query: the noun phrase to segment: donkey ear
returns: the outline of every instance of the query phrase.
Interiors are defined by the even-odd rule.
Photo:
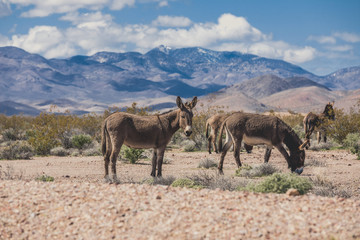
[[[196,106],[197,102],[197,100],[198,100],[196,96],[195,96],[192,101],[189,105],[190,109],[194,108]]]
[[[176,100],[176,103],[179,108],[182,109],[184,108],[184,105],[180,97],[178,96]]]
[[[309,142],[309,140],[307,139],[299,146],[299,150],[304,150],[304,149],[307,145]]]

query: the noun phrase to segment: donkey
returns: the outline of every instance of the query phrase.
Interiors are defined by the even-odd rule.
[[[264,115],[238,112],[231,115],[224,121],[220,129],[220,135],[222,135],[225,130],[226,136],[226,141],[223,147],[222,142],[222,138],[219,138],[218,143],[219,151],[222,152],[218,168],[220,174],[223,174],[223,163],[227,152],[232,145],[234,145],[234,157],[238,167],[241,167],[240,154],[240,148],[242,140],[249,145],[267,145],[266,154],[265,152],[264,161],[266,164],[269,160],[271,153],[273,147],[277,148],[286,160],[291,171],[300,174],[303,172],[305,157],[305,153],[304,149],[300,147],[302,143],[300,139],[292,129],[288,125],[278,118],[274,116],[268,116]],[[284,143],[290,151],[290,156],[283,146]]]
[[[211,145],[216,153],[218,153],[218,150],[216,144],[216,139],[218,134],[219,128],[220,130],[221,125],[225,119],[230,115],[228,114],[222,113],[211,116],[206,122],[206,137],[208,140],[208,151],[210,155],[211,153]],[[251,153],[253,147],[249,145],[245,144],[244,143],[244,147],[248,153]],[[210,135],[209,132],[209,127],[210,129]]]
[[[104,156],[105,166],[105,181],[110,181],[108,168],[110,159],[112,164],[111,167],[114,183],[118,181],[116,173],[116,163],[118,155],[123,144],[133,148],[153,148],[152,167],[151,176],[156,177],[156,166],[157,168],[157,177],[162,177],[162,166],[165,149],[170,140],[173,135],[179,128],[183,129],[186,136],[190,136],[192,132],[192,121],[193,115],[192,110],[195,106],[197,102],[197,97],[194,97],[190,103],[183,103],[180,97],[177,97],[176,102],[178,108],[169,112],[158,115],[148,116],[140,116],[122,112],[118,112],[111,115],[104,120],[102,128],[102,152]]]
[[[326,144],[327,139],[326,132],[325,128],[322,128],[321,125],[327,120],[335,120],[335,113],[333,108],[334,102],[332,103],[329,102],[325,107],[323,113],[319,114],[315,114],[311,112],[310,112],[304,117],[303,122],[305,134],[305,139],[304,146],[301,146],[308,148],[310,145],[310,137],[314,130],[318,131],[317,132],[317,140],[319,144],[321,140],[321,134],[323,134],[323,139]]]

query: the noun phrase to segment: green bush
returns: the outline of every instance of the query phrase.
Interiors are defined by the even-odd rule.
[[[244,190],[266,193],[286,193],[287,189],[293,188],[298,190],[300,194],[304,194],[308,192],[312,188],[312,184],[311,183],[308,179],[302,178],[301,177],[294,174],[286,174],[276,173],[272,175],[267,177],[261,182],[257,184],[251,184],[247,186]]]
[[[135,164],[140,158],[142,154],[145,151],[142,149],[136,149],[128,147],[124,145],[123,146],[124,157],[132,164]]]
[[[43,175],[36,178],[37,181],[48,182],[52,182],[54,181],[54,177],[52,177],[47,175]]]
[[[71,138],[71,142],[72,146],[73,146],[78,149],[83,149],[86,144],[90,144],[92,141],[92,140],[91,136],[82,134],[78,135],[76,135]]]
[[[360,159],[360,134],[358,133],[351,133],[347,135],[343,143],[343,146],[348,149],[354,154],[357,154],[359,161]]]
[[[16,141],[14,142],[9,142],[7,146],[4,147],[0,153],[0,159],[6,159],[10,160],[19,159],[30,159],[34,154],[34,149],[25,141]]]
[[[200,189],[204,187],[202,186],[197,184],[192,180],[186,178],[184,179],[177,179],[170,185],[173,187],[182,187],[191,188]]]

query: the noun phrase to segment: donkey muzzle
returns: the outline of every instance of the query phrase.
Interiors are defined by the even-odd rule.
[[[192,128],[189,126],[187,126],[184,131],[186,136],[189,137],[192,133]]]
[[[294,172],[300,175],[303,171],[304,166],[303,168],[302,166],[301,168],[294,169],[296,170]]]

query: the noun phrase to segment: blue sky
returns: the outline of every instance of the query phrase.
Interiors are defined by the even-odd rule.
[[[235,51],[288,61],[318,75],[325,75],[342,68],[360,65],[360,0],[207,0],[0,0],[0,46],[14,46],[22,48],[31,53],[37,53],[47,58],[65,58],[76,55],[91,55],[99,51],[112,51],[117,52],[136,51],[144,53],[160,45],[166,45],[173,48],[190,47],[201,47],[222,51]]]

